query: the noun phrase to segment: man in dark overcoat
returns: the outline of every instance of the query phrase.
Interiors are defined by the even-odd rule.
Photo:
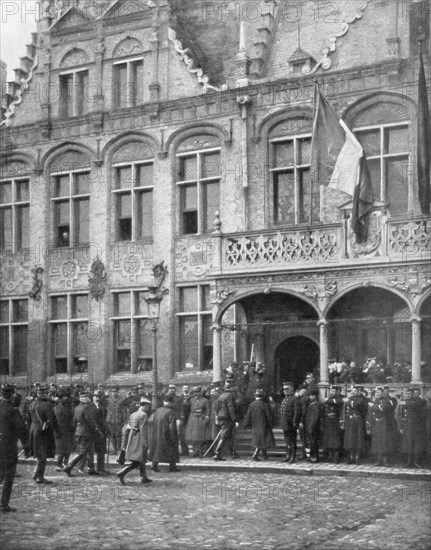
[[[159,462],[168,462],[170,472],[180,472],[176,465],[179,461],[178,437],[178,433],[175,413],[173,409],[173,396],[166,393],[163,397],[163,406],[158,408],[154,413],[152,435],[151,434],[150,459],[152,462],[152,470],[157,472],[160,471],[158,467]]]
[[[304,460],[308,458],[307,453],[307,448],[309,444],[307,437],[305,426],[305,419],[307,408],[309,403],[309,399],[308,395],[307,390],[304,385],[300,385],[295,392],[295,396],[298,398],[300,415],[298,428],[299,436],[301,442],[302,448],[302,452],[301,459]]]
[[[96,455],[96,472],[100,475],[107,475],[110,473],[105,468],[105,455],[107,451],[106,444],[106,439],[110,432],[108,423],[106,421],[106,410],[103,406],[102,401],[104,395],[103,391],[98,389],[94,392],[93,401],[89,406],[98,428],[102,436],[95,434],[93,438],[93,448],[88,458],[90,470],[94,469],[94,459],[93,450]]]
[[[74,450],[75,446],[74,435],[75,427],[73,418],[73,409],[70,392],[65,389],[60,388],[58,392],[59,399],[58,403],[54,406],[54,411],[57,421],[59,429],[59,433],[56,439],[57,464],[56,471],[62,471],[63,467],[68,465],[70,455]]]
[[[3,484],[1,497],[0,512],[4,513],[16,511],[17,510],[9,505],[18,461],[18,455],[17,440],[20,439],[25,452],[25,456],[28,457],[30,453],[30,447],[25,423],[19,411],[10,403],[15,390],[13,385],[5,384],[2,388],[1,393],[2,397],[0,401],[0,484]]]
[[[202,458],[204,453],[204,448],[205,444],[210,438],[210,429],[209,424],[210,414],[209,401],[202,394],[202,386],[198,386],[193,389],[193,394],[190,400],[190,413],[185,435],[187,443],[192,445],[193,452],[192,456]]]
[[[343,446],[348,455],[348,464],[359,464],[359,459],[361,454],[365,453],[367,445],[366,440],[366,433],[365,420],[367,416],[367,403],[364,396],[360,394],[357,387],[352,387],[350,391],[350,395],[344,399],[344,406],[340,421],[341,425],[344,426],[344,439]]]
[[[407,391],[408,395],[405,403],[403,407],[402,430],[402,452],[406,455],[407,459],[406,467],[422,468],[422,456],[425,449],[426,437],[426,401],[420,397],[420,388],[417,395],[413,387],[409,387]]]
[[[305,415],[305,420],[304,424],[307,437],[310,447],[310,455],[309,462],[315,463],[319,461],[319,445],[321,437],[322,414],[323,410],[323,404],[318,400],[319,394],[319,389],[312,389],[308,391],[309,403]]]
[[[268,402],[264,400],[265,394],[263,390],[259,388],[255,393],[255,401],[250,404],[243,424],[244,429],[251,425],[252,433],[252,444],[255,448],[252,459],[259,462],[259,454],[261,450],[264,461],[268,459],[267,449],[275,445],[272,429],[274,421],[271,408]]]
[[[388,399],[391,406],[390,411],[388,415],[388,422],[389,430],[391,435],[390,440],[390,448],[388,454],[389,459],[393,462],[400,450],[400,443],[401,443],[396,416],[395,416],[398,403],[396,397],[390,395],[390,389],[389,385],[383,385],[383,396]]]
[[[377,461],[374,466],[389,466],[388,460],[388,456],[392,449],[392,439],[391,422],[390,417],[392,413],[392,407],[391,403],[387,397],[383,396],[383,387],[377,386],[375,392],[375,399],[369,406],[367,421],[367,429],[371,435],[371,454],[376,455]]]
[[[231,379],[226,379],[224,390],[214,403],[215,422],[220,429],[219,432],[219,439],[215,451],[214,460],[219,461],[224,461],[225,459],[221,455],[224,445],[229,441],[233,446],[233,433],[237,420],[237,415],[235,399],[232,390],[232,383]]]
[[[342,433],[340,425],[340,418],[343,407],[343,399],[340,392],[341,388],[337,385],[332,385],[330,388],[329,398],[324,401],[322,431],[322,443],[325,453],[330,461],[332,461],[338,464],[340,461],[340,453],[343,442]]]
[[[283,382],[283,391],[284,397],[280,406],[280,423],[286,445],[286,456],[283,462],[293,463],[296,461],[297,443],[297,430],[301,416],[299,398],[294,393],[293,384],[290,382]]]
[[[32,478],[38,483],[53,483],[44,477],[47,462],[47,458],[55,458],[55,438],[60,436],[57,420],[54,413],[54,408],[51,402],[48,398],[47,389],[45,386],[39,386],[37,392],[37,399],[31,403],[29,410],[31,417],[30,438],[32,450],[32,454],[37,460],[37,464]]]

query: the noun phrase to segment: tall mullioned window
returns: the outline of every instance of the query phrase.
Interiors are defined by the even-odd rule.
[[[192,151],[177,152],[177,185],[179,193],[180,213],[180,233],[184,235],[191,234],[204,234],[212,231],[216,212],[220,207],[220,182],[222,173],[220,147]]]
[[[59,77],[59,101],[60,109],[59,114],[61,118],[69,118],[83,115],[88,112],[89,102],[89,74],[87,69],[77,69],[61,73]]]
[[[127,60],[114,62],[113,69],[113,102],[115,109],[133,107],[143,103],[143,58],[133,58]]]
[[[0,181],[0,250],[14,251],[29,248],[30,244],[30,181],[27,177]]]
[[[50,325],[51,357],[52,371],[57,374],[70,374],[87,372],[88,364],[88,349],[89,341],[88,334],[89,300],[88,294],[65,294],[51,297],[51,318]]]
[[[113,315],[112,319],[114,335],[114,365],[116,372],[126,372],[151,371],[153,366],[152,341],[152,336],[148,319],[147,310],[147,306],[144,297],[144,292],[140,291],[127,291],[125,292],[118,292],[113,294]]]
[[[8,299],[6,300],[0,300],[0,374],[13,376],[26,374],[28,365],[28,299]]]
[[[178,290],[179,294],[179,312],[177,316],[179,322],[180,344],[180,370],[189,369],[193,369],[204,370],[212,368],[213,350],[213,341],[211,329],[212,317],[210,299],[210,285],[199,285],[195,286],[180,287]]]

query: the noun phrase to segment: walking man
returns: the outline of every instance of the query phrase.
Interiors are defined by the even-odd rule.
[[[236,409],[235,400],[232,391],[232,383],[230,379],[225,380],[225,386],[224,390],[214,403],[214,408],[216,423],[220,429],[220,437],[215,451],[214,460],[218,461],[222,461],[226,460],[220,455],[224,446],[227,441],[232,441],[233,437],[233,432],[236,422]]]
[[[160,471],[158,467],[160,461],[169,463],[169,472],[180,472],[176,465],[179,461],[178,434],[175,412],[173,410],[173,396],[166,393],[163,397],[163,406],[157,409],[154,414],[154,422],[152,432],[150,452],[150,460],[152,460],[152,470],[156,472]]]
[[[264,400],[265,395],[263,390],[259,388],[255,393],[255,401],[250,404],[243,424],[244,430],[251,424],[252,432],[252,445],[256,448],[251,460],[259,461],[259,454],[261,450],[264,461],[268,459],[267,449],[275,445],[272,429],[274,421],[271,408],[268,402]]]

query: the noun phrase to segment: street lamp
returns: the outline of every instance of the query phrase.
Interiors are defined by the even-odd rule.
[[[157,350],[157,339],[158,323],[160,316],[160,305],[163,299],[164,295],[168,293],[169,289],[161,289],[161,286],[165,277],[166,269],[162,263],[154,267],[153,272],[154,278],[158,280],[158,285],[148,286],[144,291],[144,299],[147,305],[148,314],[148,318],[151,322],[153,360],[152,379],[152,384],[153,388],[152,395],[152,406],[153,410],[156,410],[158,404],[157,399],[158,375]]]

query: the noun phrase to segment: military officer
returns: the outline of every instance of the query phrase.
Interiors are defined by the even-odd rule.
[[[341,427],[340,426],[340,418],[343,407],[343,399],[341,395],[341,388],[337,385],[332,385],[330,388],[330,393],[328,399],[325,400],[323,410],[322,441],[324,450],[330,461],[332,461],[338,464],[340,461],[340,451],[343,443]]]
[[[344,399],[344,405],[340,423],[344,430],[344,439],[343,446],[348,455],[348,464],[359,464],[360,455],[366,451],[366,434],[365,421],[367,414],[367,405],[364,396],[358,392],[358,386],[353,386],[350,391],[350,395]]]
[[[407,457],[407,462],[406,467],[411,467],[422,468],[422,456],[425,449],[426,402],[420,396],[420,388],[416,392],[414,387],[409,387],[407,390],[408,395],[404,405],[401,422],[402,428],[402,451]]]
[[[383,395],[383,387],[377,386],[375,392],[375,400],[369,404],[367,423],[367,429],[371,435],[371,454],[376,455],[377,461],[374,466],[389,466],[388,459],[388,455],[392,449],[392,441],[391,422],[390,417],[392,413],[392,405],[388,398]]]
[[[300,412],[300,407],[299,398],[295,395],[292,382],[283,382],[283,391],[284,397],[280,406],[280,422],[283,432],[286,445],[286,456],[283,460],[283,462],[295,463],[297,450],[297,430],[301,415]]]
[[[235,399],[232,393],[232,383],[230,379],[225,380],[225,386],[224,390],[214,403],[214,411],[216,420],[216,424],[220,427],[220,437],[215,450],[214,460],[218,461],[222,461],[226,460],[221,456],[222,449],[227,441],[232,441],[233,437],[233,432],[237,419]]]

